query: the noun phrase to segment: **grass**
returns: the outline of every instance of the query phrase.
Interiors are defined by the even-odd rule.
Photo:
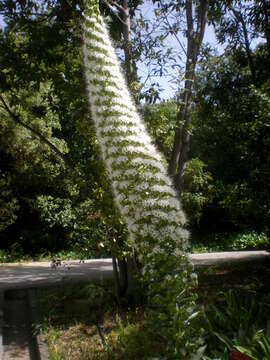
[[[106,341],[103,345],[95,326],[83,324],[72,325],[67,329],[51,329],[47,334],[47,340],[50,350],[50,360],[75,359],[81,360],[86,359],[96,360],[125,359],[146,359],[150,357],[152,353],[152,345],[148,335],[142,328],[140,324],[135,324],[121,325],[118,327],[116,322],[108,318],[102,327]]]
[[[81,286],[63,286],[48,290],[39,290],[37,296],[37,305],[40,316],[39,323],[36,327],[37,330],[42,332],[45,337],[49,347],[50,353],[50,358],[53,360],[71,359],[82,360],[146,359],[156,353],[158,355],[160,348],[160,344],[149,332],[144,323],[144,310],[142,306],[131,307],[119,306],[114,296],[112,284],[108,282],[103,284],[93,284]]]

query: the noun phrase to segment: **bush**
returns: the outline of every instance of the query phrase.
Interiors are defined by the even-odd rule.
[[[252,250],[265,249],[269,247],[268,239],[265,233],[258,233],[254,231],[248,232],[232,232],[210,233],[199,233],[201,232],[194,233],[192,247],[192,252],[201,252],[224,251],[247,250]]]
[[[212,176],[206,169],[207,165],[202,162],[199,158],[195,158],[187,162],[184,177],[184,187],[181,195],[182,197],[183,206],[188,216],[189,220],[191,226],[198,225],[200,221],[204,207],[212,202],[213,196]]]
[[[212,305],[207,312],[208,318],[208,327],[209,335],[207,340],[208,346],[207,352],[209,357],[205,357],[205,359],[228,359],[229,355],[234,348],[256,360],[269,359],[269,340],[270,322],[268,321],[270,314],[270,300],[269,296],[265,296],[260,299],[251,296],[241,296],[238,294],[231,291],[227,293],[220,293],[219,299],[220,303],[219,307]]]

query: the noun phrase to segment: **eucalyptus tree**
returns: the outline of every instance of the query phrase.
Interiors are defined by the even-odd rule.
[[[177,120],[175,126],[174,142],[171,153],[168,170],[173,179],[178,192],[181,193],[183,182],[183,177],[188,156],[190,137],[190,129],[193,88],[196,68],[208,18],[209,0],[194,1],[190,0],[182,1],[153,0],[154,6],[155,19],[153,25],[146,31],[150,40],[157,29],[163,33],[155,37],[154,45],[158,41],[159,47],[156,52],[157,63],[156,68],[162,77],[166,69],[166,63],[174,57],[174,61],[171,61],[170,66],[173,73],[178,72],[178,76],[174,78],[178,86],[178,90],[182,87],[181,94],[177,96],[178,102]],[[174,50],[170,46],[164,54],[163,45],[165,39],[170,40],[174,39]],[[165,55],[162,59],[162,54]]]
[[[211,3],[210,20],[214,25],[218,41],[222,44],[226,45],[226,49],[237,50],[244,50],[246,55],[253,83],[254,84],[259,81],[260,73],[257,65],[255,62],[253,51],[256,44],[260,42],[265,46],[269,58],[270,50],[270,16],[270,5],[269,1],[261,0],[242,1],[236,0],[233,1],[224,0]]]
[[[144,1],[140,0],[129,1],[125,0],[116,1],[108,0],[103,0],[100,5],[105,4],[109,10],[109,15],[113,18],[112,28],[111,32],[117,42],[117,45],[122,49],[124,54],[123,63],[124,71],[128,84],[132,89],[132,83],[137,81],[137,76],[136,59],[134,55],[134,46],[132,40],[132,21],[135,16],[135,13],[139,5]]]
[[[179,192],[181,193],[183,182],[183,177],[186,163],[188,159],[188,155],[190,139],[190,132],[189,130],[191,118],[192,93],[196,67],[201,46],[204,36],[208,13],[209,4],[209,0],[193,1],[188,0],[185,2],[186,28],[187,45],[185,69],[184,89],[179,102],[179,107],[175,132],[174,143],[169,164],[169,174],[175,178],[175,185]]]

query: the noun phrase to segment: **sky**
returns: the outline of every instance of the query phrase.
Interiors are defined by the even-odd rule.
[[[0,14],[0,26],[2,29],[5,25],[4,20],[3,22],[3,18]]]

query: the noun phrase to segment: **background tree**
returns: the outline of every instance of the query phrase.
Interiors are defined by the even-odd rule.
[[[95,136],[85,110],[86,106],[84,92],[80,46],[81,41],[80,24],[81,2],[52,2],[48,1],[19,3],[7,1],[1,3],[1,9],[7,24],[1,34],[1,100],[1,170],[8,177],[16,202],[16,213],[12,218],[17,221],[2,233],[2,246],[8,248],[13,240],[26,251],[31,252],[53,251],[69,246],[70,241],[88,254],[97,249],[97,244],[104,242],[109,252],[109,245],[112,211],[104,222],[101,210],[114,209],[108,203],[112,204],[111,196],[107,186],[103,168],[99,158]]]
[[[267,229],[269,222],[269,153],[269,96],[260,89],[254,87],[251,75],[247,77],[248,60],[243,65],[241,57],[237,54],[233,55],[228,54],[224,57],[213,57],[201,66],[199,79],[196,86],[197,92],[196,111],[194,115],[194,122],[192,151],[193,155],[198,155],[206,163],[215,181],[216,196],[212,215],[215,219],[215,223],[223,226],[228,226],[228,222],[239,228],[254,228],[258,230]]]
[[[185,2],[186,22],[187,26],[186,30],[187,44],[186,59],[184,85],[184,89],[179,102],[179,109],[177,117],[177,121],[175,131],[174,143],[169,164],[169,174],[175,178],[175,185],[179,192],[181,193],[183,182],[183,177],[186,163],[188,159],[188,155],[190,140],[189,130],[191,117],[191,110],[192,92],[196,66],[200,50],[204,35],[207,18],[209,3],[207,0],[202,0],[197,3],[188,0]],[[179,5],[172,5],[175,7],[179,7]]]

